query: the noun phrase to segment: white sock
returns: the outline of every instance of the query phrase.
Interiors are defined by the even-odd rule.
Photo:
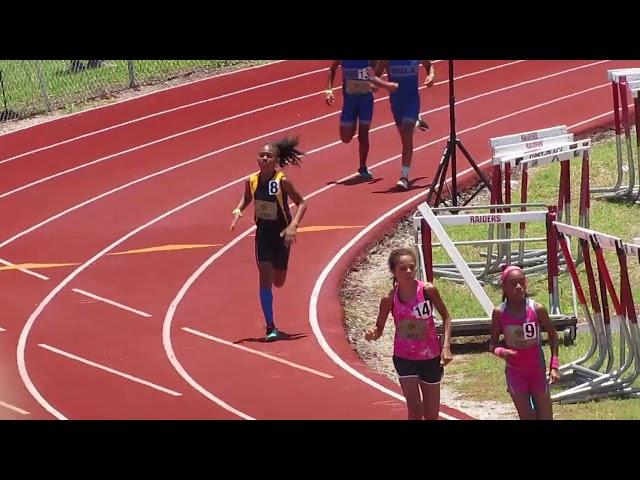
[[[402,166],[401,171],[401,177],[407,178],[409,177],[409,173],[410,167],[408,166]]]

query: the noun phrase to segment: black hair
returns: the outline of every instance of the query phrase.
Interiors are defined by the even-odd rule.
[[[401,256],[410,256],[417,264],[417,258],[415,253],[413,249],[407,248],[400,248],[392,251],[389,257],[388,261],[389,269],[393,273],[398,262]],[[394,287],[397,283],[397,281],[393,275],[392,280]]]
[[[278,161],[280,166],[283,167],[289,164],[300,166],[301,162],[301,157],[305,154],[297,149],[299,142],[299,136],[293,137],[286,137],[278,141],[270,143],[270,146],[278,150]]]

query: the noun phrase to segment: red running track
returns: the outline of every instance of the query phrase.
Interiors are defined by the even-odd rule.
[[[422,92],[422,110],[427,112],[432,131],[416,133],[412,191],[404,193],[390,192],[399,173],[399,144],[386,99],[377,98],[370,161],[377,180],[369,184],[346,181],[357,165],[357,145],[337,142],[338,107],[325,107],[322,94],[325,62],[287,61],[213,78],[76,115],[0,137],[0,199],[6,212],[14,212],[0,228],[0,259],[7,264],[68,264],[63,266],[0,270],[0,286],[6,308],[0,324],[1,361],[0,384],[0,415],[9,418],[137,418],[276,419],[280,418],[399,419],[406,415],[397,384],[364,367],[346,340],[338,294],[340,278],[352,257],[420,201],[436,167],[448,133],[447,81]],[[611,120],[606,69],[639,65],[639,61],[459,61],[456,70],[458,131],[478,161],[489,159],[488,137],[565,123],[578,132]],[[255,151],[265,140],[298,132],[308,153],[304,167],[287,172],[301,192],[311,197],[304,226],[346,226],[354,228],[302,233],[293,250],[288,284],[275,293],[275,319],[290,339],[270,344],[259,342],[263,326],[258,299],[250,221],[246,217],[235,232],[228,232],[230,212],[242,192],[242,179],[255,169]],[[115,253],[165,245],[202,245],[198,248],[110,255]],[[446,63],[437,63],[438,79],[447,79]],[[465,416],[443,405],[444,418]]]

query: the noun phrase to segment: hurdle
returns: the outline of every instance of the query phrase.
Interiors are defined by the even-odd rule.
[[[487,245],[489,254],[481,253],[479,254],[486,257],[484,261],[472,261],[467,264],[481,284],[491,283],[491,279],[486,277],[492,273],[500,272],[500,259],[491,255],[493,244],[500,246],[509,243],[522,242],[537,243],[546,242],[546,237],[525,237],[509,239],[493,237],[493,229],[497,224],[488,223],[489,230],[488,238],[482,239],[464,240],[455,242],[457,246]],[[455,207],[447,207],[433,208],[432,211],[438,215],[447,212],[457,214],[466,211],[479,217],[483,215],[494,215],[495,206],[488,205],[479,205],[475,206]],[[433,272],[438,276],[457,282],[465,282],[460,274],[455,263],[433,264]],[[540,203],[536,204],[527,204],[526,206],[531,208],[548,209],[546,204]],[[414,218],[414,230],[419,228],[419,213],[415,213]],[[518,204],[510,204],[503,207],[510,208],[516,208],[522,206]],[[526,260],[522,263],[527,266],[530,260]],[[473,224],[482,225],[482,222],[473,222]],[[432,246],[441,246],[441,244],[435,244]],[[502,214],[501,210],[496,214]],[[498,223],[498,227],[503,226]]]
[[[636,157],[638,160],[638,198],[637,203],[640,203],[640,127],[640,80],[634,82],[630,82],[629,84],[634,100],[634,109],[636,132]]]
[[[414,247],[418,256],[418,277],[429,282],[434,282],[433,247],[444,247],[464,280],[485,311],[487,317],[452,319],[452,336],[467,336],[488,334],[490,329],[493,306],[477,277],[463,258],[456,245],[476,244],[487,240],[463,241],[453,242],[444,229],[445,225],[493,224],[500,225],[517,222],[545,222],[547,236],[537,239],[545,241],[549,251],[557,250],[557,240],[555,230],[552,226],[556,216],[555,207],[549,207],[545,210],[491,214],[477,214],[478,207],[447,207],[432,210],[426,202],[418,206],[418,210],[413,216],[415,239]],[[564,331],[565,336],[564,340],[565,344],[571,344],[575,338],[577,321],[576,316],[564,315],[560,310],[557,255],[550,255],[547,265],[548,278],[547,287],[549,298],[549,313],[556,330]],[[436,215],[436,210],[456,212],[449,215]],[[436,235],[441,243],[432,243],[432,234]],[[476,213],[462,213],[466,210]]]
[[[563,125],[537,131],[524,132],[490,139],[490,146],[492,150],[493,171],[492,176],[492,193],[490,203],[494,205],[498,204],[503,205],[512,203],[511,194],[511,165],[507,164],[503,167],[497,159],[498,155],[513,152],[531,152],[541,148],[546,148],[557,143],[570,140],[567,127]],[[498,251],[492,269],[496,269],[503,259],[508,266],[512,262],[511,249],[511,244],[503,245],[498,245]],[[524,257],[541,259],[544,254],[545,250],[535,250],[524,253],[524,243],[520,241],[518,264],[526,268]],[[522,184],[520,204],[528,204],[528,167],[525,163],[522,170]],[[498,230],[498,236],[504,236],[504,238],[511,238],[511,225],[508,224]],[[525,224],[520,222],[520,229],[519,233],[521,238],[525,236]],[[504,170],[504,198],[502,194],[502,190],[503,168]],[[488,257],[493,256],[491,245],[487,253]],[[527,206],[523,206],[520,211],[526,211]],[[490,228],[489,236],[494,235]],[[507,206],[506,212],[511,211]]]
[[[610,199],[640,200],[640,133],[637,127],[640,116],[637,93],[640,83],[640,68],[623,69],[608,70],[608,78],[611,82],[614,112],[614,125],[616,140],[617,174],[615,185],[608,187],[600,187],[591,189],[592,193],[599,194],[597,198]],[[637,171],[634,163],[632,142],[631,137],[627,93],[630,88],[634,96],[636,135],[636,157],[638,161]],[[628,185],[623,185],[624,169],[628,170]],[[623,145],[622,133],[624,129],[624,141],[626,149],[626,167],[623,152]],[[639,178],[636,186],[636,176]],[[620,112],[622,112],[622,120]]]
[[[561,367],[559,371],[563,382],[571,381],[576,376],[586,376],[592,378],[600,377],[602,373],[598,370],[607,359],[607,373],[611,373],[613,357],[613,350],[611,339],[609,309],[605,295],[601,304],[596,290],[595,277],[590,257],[588,241],[584,238],[579,238],[579,243],[583,254],[589,289],[589,294],[593,311],[593,316],[588,307],[581,282],[577,274],[576,263],[573,259],[569,246],[568,241],[563,232],[556,227],[557,235],[560,246],[567,262],[567,267],[578,298],[579,303],[585,317],[591,336],[591,342],[588,352],[582,357]],[[587,361],[593,358],[596,352],[600,352],[594,363],[588,367],[583,366]],[[600,276],[599,280],[601,292],[606,295],[604,278]],[[594,246],[594,251],[599,247]]]
[[[556,162],[560,163],[561,169],[558,192],[558,220],[571,224],[571,180],[570,159],[582,155],[582,162],[578,225],[585,228],[589,226],[590,197],[589,190],[589,154],[591,146],[591,138],[576,141],[566,126],[562,125],[542,130],[527,132],[489,139],[493,151],[492,204],[511,203],[511,179],[512,169],[520,167],[522,171],[521,192],[520,202],[526,204],[528,200],[529,168]],[[546,252],[528,252],[529,256],[538,257],[540,263],[546,262]],[[519,244],[518,262],[522,267],[525,256],[524,246]],[[510,245],[506,245],[507,251],[501,253],[509,265],[511,258]],[[505,225],[505,236],[511,238],[511,225]],[[524,235],[525,224],[520,224],[520,237]],[[502,179],[504,175],[504,199],[502,195]],[[581,260],[580,252],[577,261]]]
[[[585,356],[560,368],[561,378],[573,380],[577,385],[552,396],[552,400],[561,403],[576,403],[598,398],[627,396],[640,394],[640,389],[631,386],[640,376],[640,335],[628,271],[628,255],[636,256],[640,265],[640,245],[625,243],[619,238],[596,231],[554,222],[554,227],[566,258],[572,280],[577,291],[592,337],[591,347]],[[596,258],[602,304],[603,321],[599,326],[597,317],[592,318],[587,306],[585,295],[566,241],[566,236],[577,237],[583,246],[591,243]],[[619,359],[619,367],[614,369],[614,350],[607,306],[607,293],[615,310],[615,318],[618,323],[620,336]],[[620,269],[620,296],[616,291],[604,257],[603,250],[615,251]],[[585,252],[584,257],[593,309],[599,308],[593,270],[589,266],[589,253]],[[593,357],[596,349],[600,350],[599,358],[591,367],[583,367],[589,356]],[[604,359],[606,355],[606,365],[603,372],[598,370],[605,364]]]
[[[528,169],[534,167],[557,162],[561,163],[561,174],[558,192],[558,220],[571,224],[570,165],[569,160],[582,154],[582,167],[581,182],[586,182],[586,187],[581,185],[581,194],[578,225],[588,229],[589,201],[589,153],[591,146],[591,139],[575,140],[564,125],[549,129],[495,138],[490,140],[494,154],[492,159],[493,167],[493,184],[497,187],[492,197],[492,204],[503,204],[501,193],[502,174],[504,170],[504,203],[511,203],[511,172],[514,167],[522,167],[523,175],[521,194],[521,203],[528,203]],[[514,143],[514,139],[531,138],[536,140],[523,143]]]
[[[493,156],[492,184],[490,205],[480,205],[475,208],[488,209],[490,214],[508,213],[515,209],[524,212],[532,208],[547,207],[543,204],[528,203],[529,167],[559,162],[561,166],[561,172],[558,190],[558,220],[564,220],[571,225],[571,197],[570,160],[582,153],[582,164],[580,198],[578,225],[587,228],[589,224],[590,199],[589,194],[589,152],[591,145],[591,139],[576,141],[565,125],[561,125],[545,129],[519,133],[490,139]],[[519,225],[519,239],[512,241],[511,224],[489,224],[486,241],[469,241],[468,244],[487,245],[486,262],[474,262],[470,265],[480,282],[491,281],[496,284],[498,279],[491,280],[490,276],[500,272],[504,265],[516,263],[524,269],[527,275],[546,272],[547,249],[534,249],[525,251],[525,241],[539,240],[543,239],[526,239],[526,223],[522,221]],[[522,167],[522,185],[519,204],[512,203],[511,173],[512,169]],[[434,265],[435,275],[460,282],[464,281],[453,264]],[[447,211],[459,213],[461,211],[444,207],[433,209],[436,214]],[[516,242],[518,246],[518,252],[512,255],[512,246]],[[578,263],[583,254],[578,251]],[[578,305],[574,304],[574,313]]]

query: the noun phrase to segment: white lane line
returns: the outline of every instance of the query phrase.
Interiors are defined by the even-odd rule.
[[[324,90],[265,106],[228,117],[206,124],[186,130],[117,152],[96,159],[39,179],[0,194],[0,198],[4,198],[61,176],[74,172],[119,156],[129,153],[172,139],[176,138],[222,123],[265,110],[315,96],[321,94]],[[253,138],[251,141],[266,137],[284,131],[340,114],[340,111],[332,111],[331,113],[310,119],[304,122],[271,132]],[[457,80],[482,74],[497,69],[502,68],[525,61],[523,60],[517,61],[499,65],[478,71],[465,74],[455,78]],[[218,150],[204,155],[193,160],[198,160],[207,156],[216,154],[226,150],[240,146],[250,141],[245,141]],[[374,102],[381,101],[388,98],[388,96],[377,98]],[[448,80],[444,81],[438,82],[434,85],[448,84]],[[419,90],[427,88],[426,86],[421,86]],[[394,124],[390,123],[383,126],[384,127]],[[183,165],[191,162],[191,160],[180,165]]]
[[[64,118],[84,115],[95,110],[106,109],[127,102],[154,95],[161,94],[170,90],[188,88],[195,84],[212,80],[212,79],[231,75],[247,71],[266,67],[275,64],[284,62],[286,60],[279,60],[258,65],[255,65],[208,77],[193,81],[186,84],[176,85],[124,99],[107,104],[94,107],[68,114],[66,114]],[[32,125],[25,126],[0,135],[0,137],[4,135],[8,136],[18,132],[60,120],[59,118],[54,118]]]
[[[245,346],[233,343],[188,327],[181,327],[184,331],[218,343],[250,353],[284,364],[297,369],[329,379],[334,378],[333,376],[305,366],[256,350],[250,348]]]
[[[30,332],[42,311],[61,290],[78,275],[99,258],[141,231],[169,216],[218,192],[241,181],[247,177],[243,177],[190,200],[181,205],[138,227],[103,249],[71,273],[46,296],[35,309],[25,323],[19,338],[16,353],[19,373],[27,389],[40,405],[57,418],[62,419],[66,418],[50,404],[46,400],[31,381],[27,370],[25,358],[25,350]],[[212,257],[207,260],[185,283],[167,311],[163,324],[163,345],[167,356],[173,367],[187,383],[208,399],[231,412],[245,419],[253,418],[231,406],[202,387],[185,370],[177,359],[171,341],[171,326],[176,309],[182,298],[191,285],[201,274],[213,262],[242,239],[252,233],[256,227],[252,227],[235,238]],[[1,243],[1,247],[53,220],[96,200],[126,187],[122,186],[83,202],[40,223]],[[493,120],[496,122],[524,112],[545,106],[582,93],[576,93],[522,110]],[[371,166],[375,168],[399,158],[399,154]],[[420,150],[449,137],[443,137],[416,148],[414,151]],[[321,189],[306,197],[314,196],[336,185],[330,185]],[[139,182],[148,177],[144,177],[126,185]],[[475,126],[465,130],[470,131],[481,127]],[[161,174],[157,172],[154,176]],[[344,179],[354,176],[350,175]]]
[[[77,288],[73,288],[72,291],[111,305],[125,310],[136,314],[145,317],[151,317],[152,315],[148,313],[133,308],[109,299],[91,293]]]
[[[49,280],[49,277],[47,277],[43,275],[28,269],[27,268],[19,267],[15,264],[11,262],[4,259],[0,258],[0,264],[11,267],[15,268],[15,269],[27,274],[31,275],[42,280]]]
[[[321,72],[326,72],[326,68],[311,71],[258,85],[199,101],[164,110],[140,117],[135,118],[131,120],[107,127],[51,144],[16,155],[0,161],[0,165],[26,156],[53,148],[85,138],[139,122],[145,120],[199,105],[251,91],[268,86],[303,77]],[[298,99],[306,98],[308,96],[303,96],[288,101],[294,101]],[[279,104],[274,104],[264,108],[270,108]],[[315,95],[321,92],[317,92],[310,95]]]
[[[30,415],[30,412],[27,411],[3,401],[0,401],[0,406],[1,406],[7,409],[14,411],[23,415]]]
[[[71,359],[75,360],[79,362],[102,370],[127,379],[173,396],[182,396],[182,394],[134,376],[114,369],[59,349],[46,344],[38,344],[38,346],[45,349]]]

